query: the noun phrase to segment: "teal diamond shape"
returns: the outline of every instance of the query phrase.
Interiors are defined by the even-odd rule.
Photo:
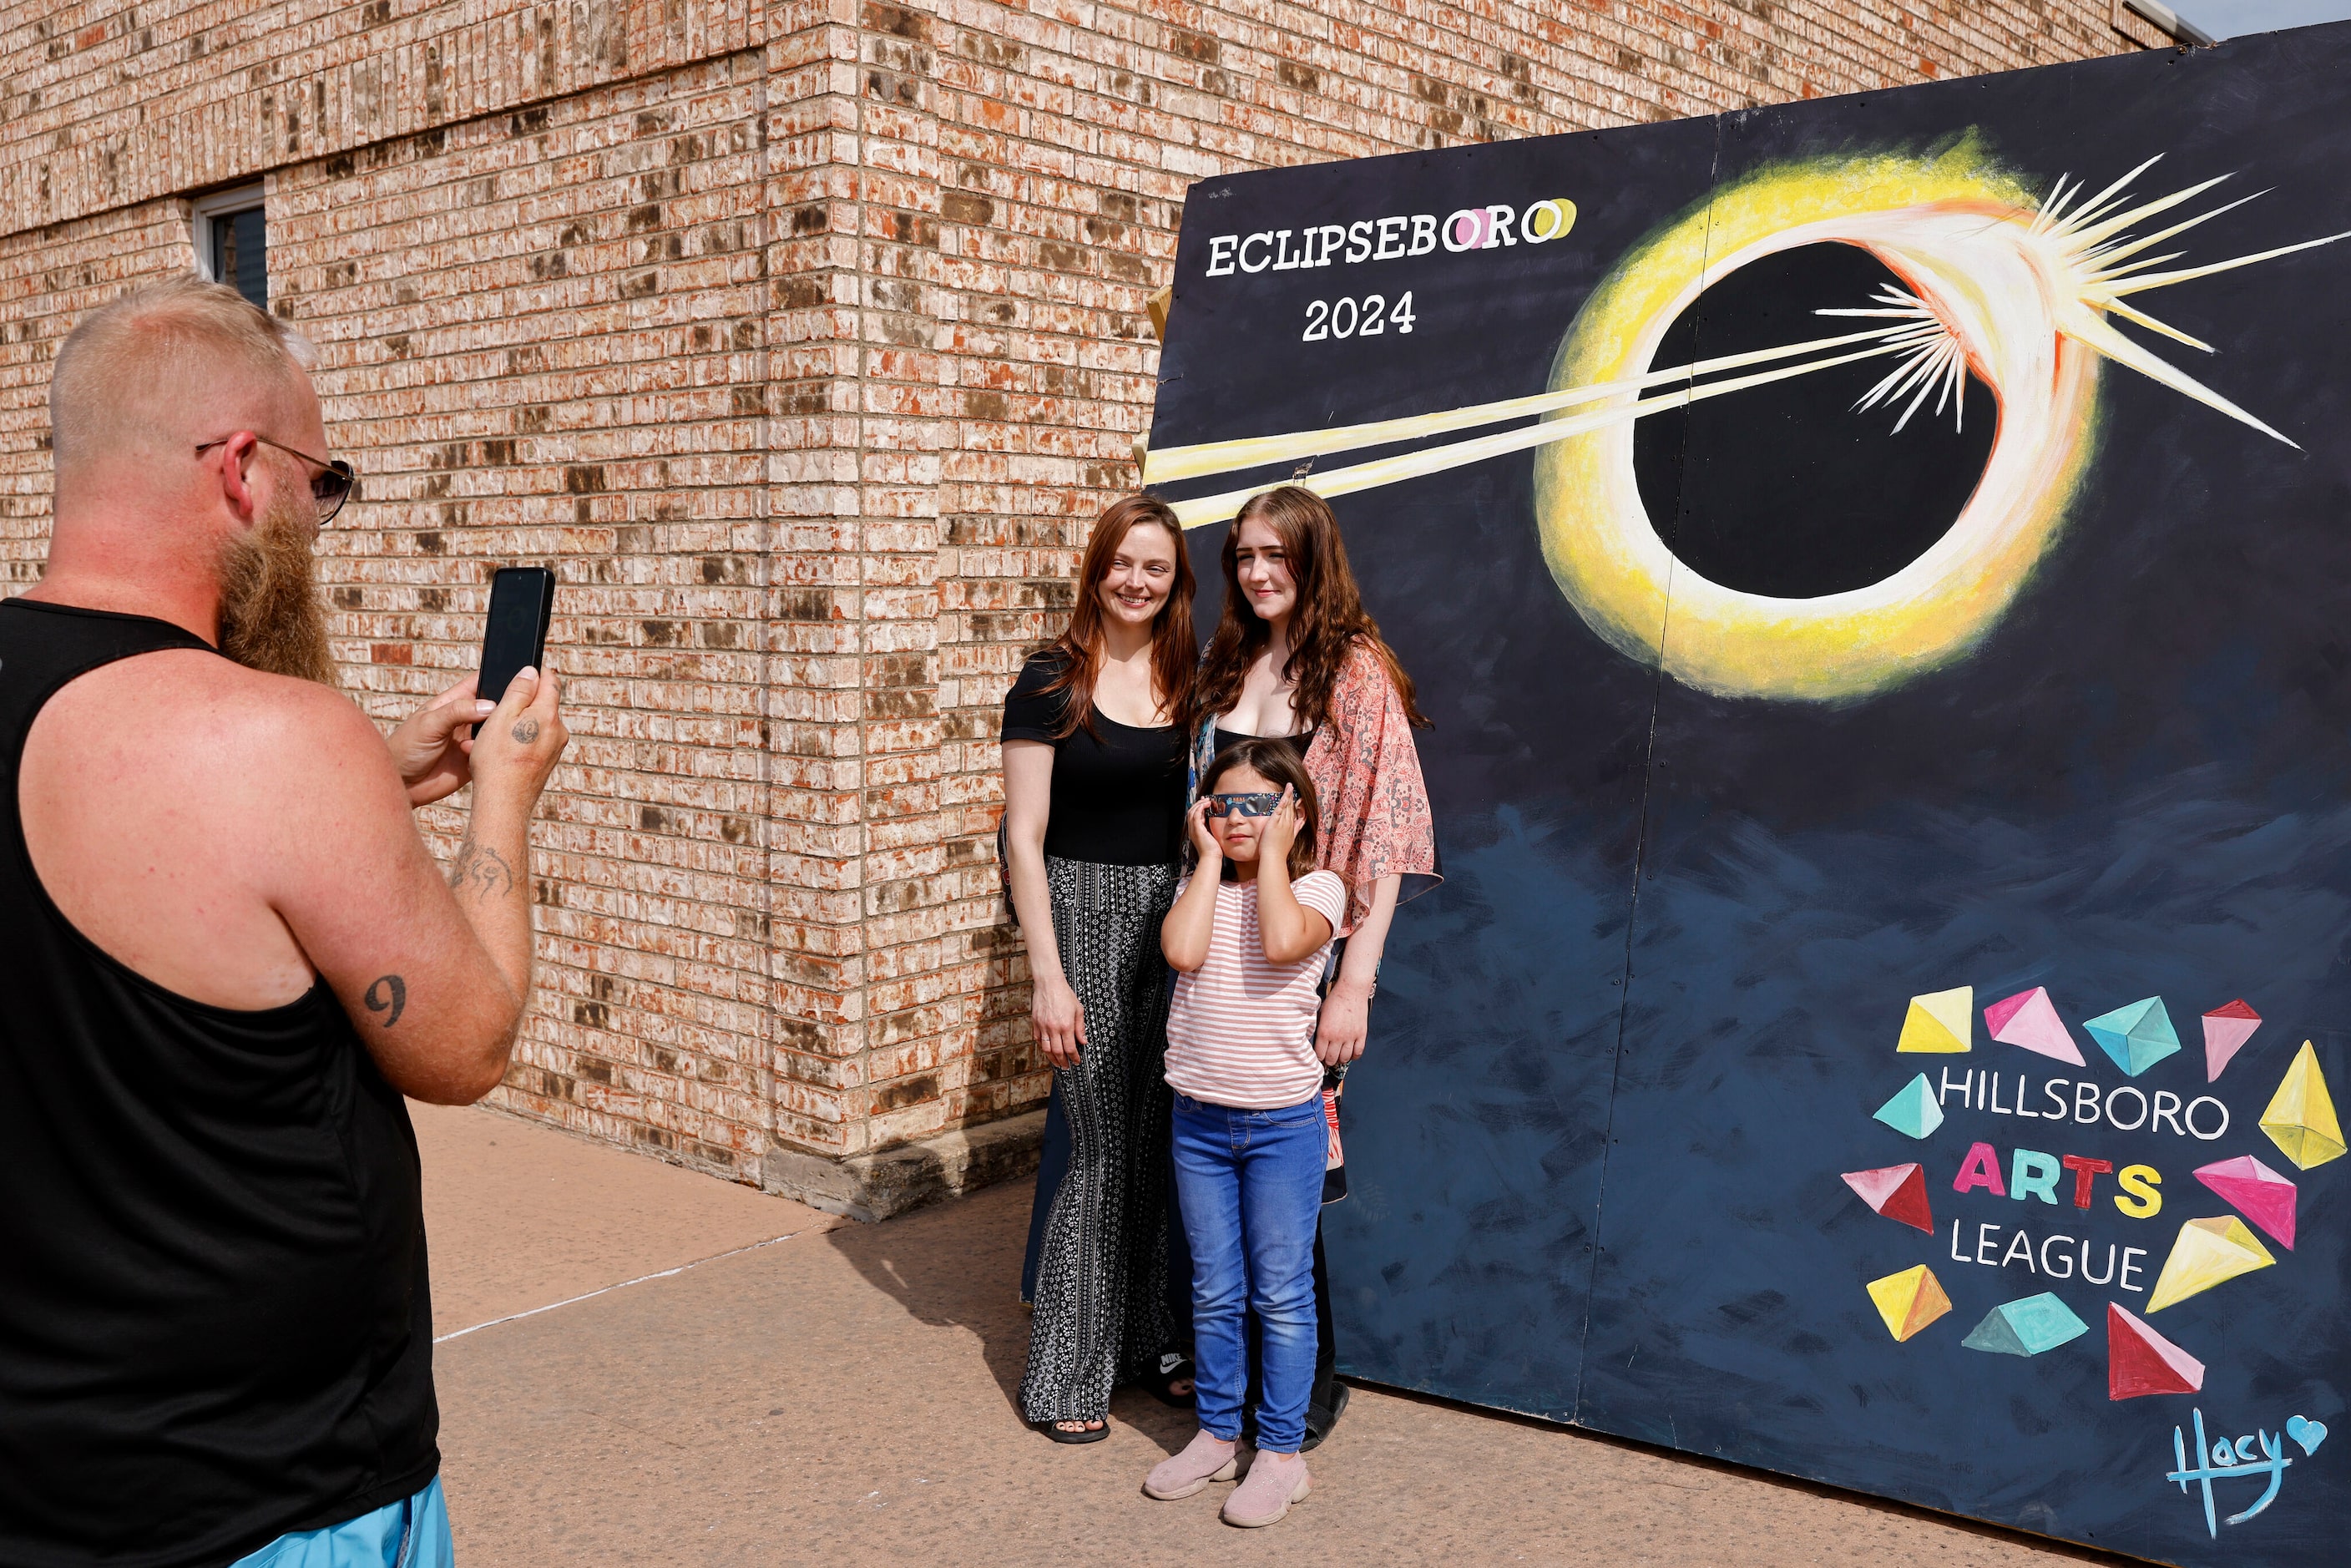
[[[2087,1325],[2053,1292],[2046,1292],[1996,1306],[1962,1342],[1965,1348],[2031,1357],[2067,1343],[2087,1333]]]
[[[2145,998],[2086,1021],[2083,1028],[2126,1075],[2135,1076],[2182,1049],[2160,996]]]

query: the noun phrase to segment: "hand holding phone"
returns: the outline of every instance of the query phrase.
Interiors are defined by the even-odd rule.
[[[495,704],[501,700],[508,685],[519,669],[543,667],[546,638],[550,621],[555,579],[552,571],[543,567],[513,567],[497,570],[494,579],[475,690],[478,699]]]
[[[479,724],[486,720],[519,669],[543,667],[545,640],[551,612],[553,574],[545,568],[502,569],[495,576],[478,674],[449,687],[400,725],[386,740],[413,805],[424,805],[445,798],[471,781],[469,757]]]
[[[446,798],[471,781],[467,753],[475,726],[494,712],[494,706],[475,698],[475,677],[469,675],[408,716],[386,739],[412,805],[420,807]]]
[[[503,568],[495,574],[475,690],[477,701],[496,705],[492,712],[476,722],[467,752],[477,812],[496,800],[530,810],[569,740],[559,712],[559,681],[544,663],[554,583],[554,574],[544,567]],[[536,682],[516,683],[524,670],[536,671]]]

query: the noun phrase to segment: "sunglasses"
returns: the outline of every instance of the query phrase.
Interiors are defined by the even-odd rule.
[[[1259,817],[1270,816],[1278,809],[1281,797],[1277,793],[1252,792],[1231,794],[1217,794],[1210,796],[1206,815],[1211,818],[1228,816]]]
[[[319,520],[321,525],[331,519],[357,489],[356,471],[347,461],[317,457],[255,433],[255,441],[297,456],[322,470],[310,479],[310,491],[320,507]],[[202,443],[193,449],[198,456],[215,446],[225,445],[234,436]]]

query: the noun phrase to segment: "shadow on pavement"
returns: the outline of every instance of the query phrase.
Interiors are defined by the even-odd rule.
[[[850,1224],[826,1233],[824,1239],[866,1279],[925,1324],[963,1328],[978,1339],[982,1358],[1008,1404],[1016,1408],[1027,1353],[1029,1317],[1019,1300],[1019,1279],[1032,1183],[1021,1180],[998,1184],[967,1198],[938,1205],[877,1224]]]
[[[928,1325],[963,1328],[977,1340],[982,1359],[1016,1417],[1028,1351],[1029,1315],[1019,1299],[1019,1277],[1034,1184],[1025,1177],[876,1224],[847,1225],[825,1233],[823,1239],[874,1286],[895,1300],[916,1320]],[[1195,1427],[1190,1411],[1165,1407],[1137,1389],[1120,1389],[1113,1394],[1112,1416],[1172,1454],[1189,1441]],[[1033,1439],[1042,1448],[1050,1441],[1040,1435]]]

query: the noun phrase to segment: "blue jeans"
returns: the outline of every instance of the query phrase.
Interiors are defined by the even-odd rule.
[[[334,1526],[284,1536],[234,1563],[231,1568],[452,1568],[455,1552],[440,1480],[436,1479],[417,1493]]]
[[[1248,1376],[1243,1325],[1245,1306],[1260,1322],[1262,1374],[1256,1442],[1266,1452],[1294,1453],[1301,1447],[1318,1352],[1311,1257],[1322,1194],[1327,1134],[1319,1092],[1296,1106],[1267,1111],[1237,1110],[1176,1094],[1172,1122],[1173,1160],[1182,1219],[1192,1257],[1196,1404],[1200,1427],[1218,1438],[1238,1439]]]

